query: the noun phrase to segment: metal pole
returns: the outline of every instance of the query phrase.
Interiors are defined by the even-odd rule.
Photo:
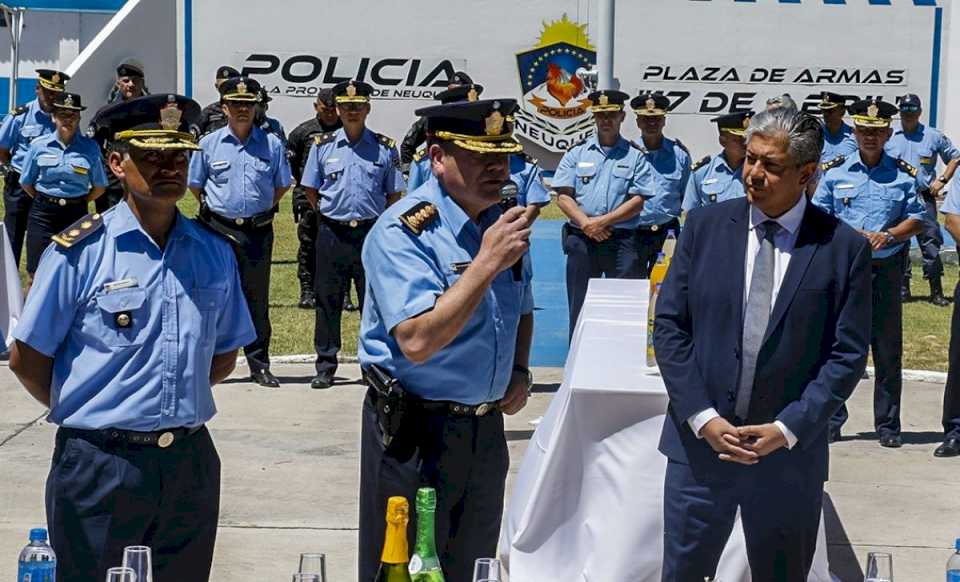
[[[615,23],[615,0],[600,0],[598,4],[598,49],[597,53],[598,89],[619,89],[614,79],[614,45]]]
[[[20,40],[21,42],[25,8],[17,7],[12,8],[6,5],[0,4],[0,8],[3,11],[11,37],[11,66],[12,68],[10,82],[9,101],[9,108],[11,111],[17,107],[17,89],[19,74]]]

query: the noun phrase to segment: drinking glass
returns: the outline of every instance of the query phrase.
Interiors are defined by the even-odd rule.
[[[321,575],[313,573],[297,573],[293,575],[292,582],[325,582],[321,577]]]
[[[488,580],[499,582],[501,578],[501,567],[499,559],[489,558],[479,558],[475,560],[473,576],[473,582],[480,582]]]
[[[126,567],[114,567],[108,569],[106,575],[106,582],[136,582],[137,578],[133,569]]]
[[[865,582],[893,582],[892,561],[892,555],[888,553],[872,552],[868,554],[865,576]]]
[[[325,559],[325,554],[321,553],[301,553],[298,573],[313,574],[317,574],[320,578],[319,582],[326,582]]]
[[[146,546],[129,546],[124,549],[122,566],[133,570],[136,577],[135,582],[153,582],[152,573],[152,566],[151,549]]]

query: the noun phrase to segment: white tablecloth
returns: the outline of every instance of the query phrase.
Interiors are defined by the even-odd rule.
[[[501,558],[508,567],[511,582],[565,581],[614,582],[659,582],[663,538],[662,503],[666,459],[656,450],[667,403],[666,391],[655,369],[645,367],[648,281],[592,279],[575,333],[562,385],[535,432],[520,467],[504,519],[500,542]],[[739,519],[722,558],[717,579],[722,582],[750,582],[742,529]],[[830,582],[822,522],[811,582]]]
[[[0,351],[5,351],[12,343],[12,332],[21,315],[23,304],[23,294],[19,275],[18,266],[14,260],[12,249],[5,228],[0,227],[0,272],[0,313],[0,337],[4,340],[5,346],[0,346]]]

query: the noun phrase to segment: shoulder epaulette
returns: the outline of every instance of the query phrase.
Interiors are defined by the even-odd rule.
[[[335,132],[330,132],[326,133],[320,134],[314,137],[314,141],[316,145],[320,145],[328,143],[334,140],[335,136]]]
[[[838,155],[838,156],[829,161],[828,161],[820,165],[822,171],[826,171],[839,165],[845,162],[845,155]]]
[[[421,148],[415,152],[412,157],[413,161],[417,162],[421,161],[424,157],[426,153],[426,148]]]
[[[28,109],[26,105],[21,105],[10,111],[10,114],[16,116],[16,115],[20,115],[26,113]]]
[[[629,141],[629,144],[633,147],[639,150],[644,154],[648,153],[648,151],[646,147],[633,141]]]
[[[388,136],[382,134],[376,133],[377,138],[380,143],[388,147],[392,148],[396,146],[396,141]]]
[[[695,171],[704,166],[710,162],[710,156],[706,156],[691,165],[691,172]]]
[[[93,214],[89,214],[71,225],[66,229],[58,234],[53,236],[52,239],[55,243],[64,248],[70,248],[79,242],[83,240],[101,228],[103,224],[102,216],[99,212]]]
[[[538,165],[539,161],[537,159],[525,152],[520,155],[522,155],[525,162],[530,164],[533,165]]]
[[[918,173],[918,169],[902,159],[898,159],[897,162],[898,167],[911,176],[915,178]]]
[[[399,216],[400,221],[415,235],[419,235],[423,232],[424,228],[439,217],[437,207],[426,201],[421,201]]]

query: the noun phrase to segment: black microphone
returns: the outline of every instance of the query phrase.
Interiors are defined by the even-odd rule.
[[[512,180],[508,180],[500,187],[500,206],[504,213],[518,205],[518,195],[519,191],[517,186]],[[522,257],[512,265],[512,272],[514,281],[522,281],[522,265],[523,259]]]

